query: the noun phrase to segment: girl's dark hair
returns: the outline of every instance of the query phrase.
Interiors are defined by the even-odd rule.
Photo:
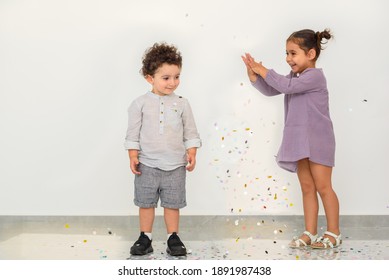
[[[159,67],[160,67],[165,63],[172,65],[177,65],[180,69],[182,66],[182,58],[181,54],[175,46],[164,43],[155,43],[151,48],[147,49],[143,57],[142,63],[143,65],[141,71],[142,75],[145,77],[149,75],[153,76]]]
[[[323,49],[322,45],[327,43],[329,39],[333,38],[333,36],[328,28],[323,31],[321,32],[316,32],[312,30],[308,29],[302,29],[304,30],[297,31],[293,33],[288,37],[287,42],[290,41],[297,44],[302,49],[307,53],[310,49],[315,49],[316,53],[315,59],[314,60],[316,61],[320,55],[321,50],[323,50]]]

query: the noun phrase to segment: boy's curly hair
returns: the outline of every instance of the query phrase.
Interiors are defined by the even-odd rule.
[[[165,63],[172,65],[177,65],[180,69],[182,66],[182,58],[181,54],[175,46],[164,43],[155,43],[152,47],[147,50],[146,51],[143,57],[142,63],[143,65],[141,71],[142,75],[145,77],[149,75],[153,76],[159,67],[160,67]]]

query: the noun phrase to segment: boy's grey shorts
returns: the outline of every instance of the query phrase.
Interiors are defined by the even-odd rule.
[[[171,171],[166,171],[156,168],[149,167],[140,163],[138,169],[141,173],[141,175],[135,175],[134,186],[135,184],[134,197],[134,202],[136,206],[143,208],[156,208],[160,197],[161,202],[161,207],[175,209],[186,207],[186,191],[185,187],[186,177],[186,168],[183,166]]]

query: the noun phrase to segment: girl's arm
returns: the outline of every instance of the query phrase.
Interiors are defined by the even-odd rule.
[[[277,73],[273,70],[269,70],[266,76],[265,81],[267,84],[280,92],[287,94],[301,93],[314,90],[323,86],[323,81],[325,84],[325,79],[322,73],[319,69],[309,68],[298,76],[292,76],[292,74],[285,76],[281,75]]]
[[[253,86],[263,94],[267,96],[272,96],[280,94],[281,92],[270,86],[266,83],[264,79],[265,79],[269,70],[260,63],[255,62],[254,58],[249,54],[247,52],[244,57],[243,55],[242,57],[243,61],[245,64],[247,69],[247,73],[250,80]]]
[[[255,88],[263,94],[267,96],[272,96],[279,95],[281,92],[272,87],[266,83],[264,79],[260,76],[258,76],[257,80],[253,83],[252,84]]]

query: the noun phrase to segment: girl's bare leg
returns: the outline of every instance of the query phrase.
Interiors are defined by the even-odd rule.
[[[310,168],[315,185],[318,192],[321,198],[325,212],[326,216],[327,226],[327,230],[337,235],[341,234],[340,233],[339,224],[339,202],[337,196],[332,187],[331,177],[332,175],[332,167],[330,167],[311,162],[309,162]],[[331,236],[324,235],[328,237],[332,243],[335,243],[335,239]]]
[[[305,225],[305,230],[309,232],[313,235],[317,235],[318,213],[319,207],[317,194],[315,182],[310,169],[310,163],[307,158],[299,161],[298,166],[297,174],[300,182],[302,193],[303,205]],[[310,239],[306,234],[299,237],[309,245],[311,241]]]

